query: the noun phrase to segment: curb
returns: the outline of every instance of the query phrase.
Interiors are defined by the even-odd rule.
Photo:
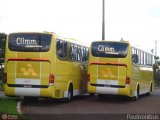
[[[18,114],[22,115],[22,109],[21,111],[22,106],[21,108],[22,102],[20,101],[18,102],[17,103],[17,110]]]

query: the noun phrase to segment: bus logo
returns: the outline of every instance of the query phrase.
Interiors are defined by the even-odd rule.
[[[18,37],[16,40],[17,45],[22,45],[20,44],[27,45],[37,45],[37,41],[35,40],[25,39],[23,36],[22,38]]]
[[[99,45],[98,47],[98,51],[108,53],[109,52],[114,53],[115,52],[114,48],[105,46],[106,45]]]
[[[30,76],[31,75],[35,77],[36,75],[37,77],[37,74],[34,70],[31,64],[27,64],[25,68],[21,68],[22,73],[23,71],[24,76]]]
[[[107,77],[114,78],[116,76],[111,72],[113,71],[109,68],[107,68],[103,70],[102,69],[101,74],[104,75],[102,76],[106,78]]]

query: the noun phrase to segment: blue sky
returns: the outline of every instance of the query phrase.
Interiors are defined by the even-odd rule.
[[[95,40],[101,40],[101,26],[102,16],[101,18],[102,10],[102,0],[37,0],[0,0],[0,32],[11,33],[11,32],[28,31],[49,31],[54,32],[61,36],[65,37],[74,38],[82,41],[88,44]],[[160,32],[159,34],[160,28],[160,0],[105,0],[106,14],[106,30],[105,32],[106,40],[119,40],[122,38],[125,40],[129,41],[137,46],[141,47],[148,50],[154,49],[155,45],[155,40],[157,40],[158,46],[158,55],[160,55]]]

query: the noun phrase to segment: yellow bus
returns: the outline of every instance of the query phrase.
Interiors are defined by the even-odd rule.
[[[70,101],[73,96],[77,95],[81,95],[87,91],[87,83],[86,79],[87,73],[87,69],[86,69],[88,58],[88,47],[73,39],[68,39],[57,36],[55,33],[44,32],[38,33],[40,32],[23,32],[21,33],[11,33],[8,37],[6,43],[5,67],[5,74],[4,72],[5,79],[5,83],[4,88],[6,96],[22,96],[27,99],[29,98],[42,97],[57,98],[57,99],[61,98],[65,98],[66,100]]]
[[[125,41],[94,41],[96,42],[92,42],[89,52],[88,72],[87,76],[88,86],[88,92],[91,94],[99,94],[99,96],[104,95],[102,94],[119,95],[128,96],[134,100],[138,99],[139,95],[147,93],[148,94],[153,91],[152,90],[154,85],[153,76],[153,67],[152,67],[154,60],[154,55],[151,53],[137,48],[130,45],[130,43]]]

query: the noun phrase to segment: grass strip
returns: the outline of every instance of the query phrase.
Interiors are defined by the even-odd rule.
[[[7,97],[4,97],[0,98],[0,113],[3,114],[13,114],[18,115],[17,108],[16,110],[17,105],[17,101],[20,99],[16,98],[11,98]]]
[[[14,120],[28,120],[30,119],[26,119],[23,115],[19,115],[17,111],[17,103],[20,99],[21,98],[13,97],[3,97],[1,98],[0,99],[0,117],[3,117]]]

